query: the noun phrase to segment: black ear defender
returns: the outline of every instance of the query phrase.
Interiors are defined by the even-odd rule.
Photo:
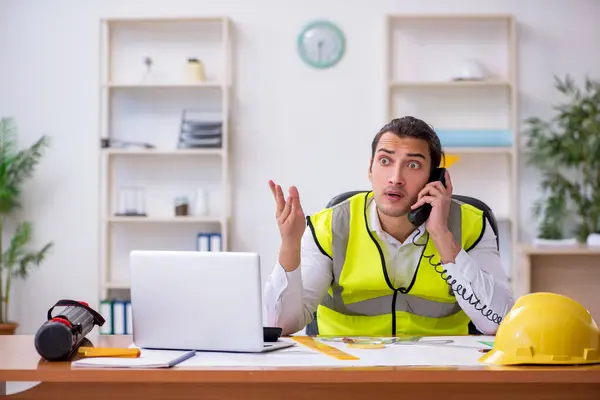
[[[415,226],[419,226],[426,222],[430,215],[432,208],[430,204],[426,203],[415,209],[410,211],[407,217],[410,222]],[[436,181],[441,181],[445,188],[446,187],[445,176],[446,168],[435,168],[430,175],[428,183]]]

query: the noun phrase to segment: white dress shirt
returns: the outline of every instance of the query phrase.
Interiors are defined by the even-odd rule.
[[[333,279],[332,260],[321,252],[314,241],[311,231],[307,228],[302,238],[301,257],[300,267],[291,272],[286,272],[278,262],[265,285],[265,297],[268,325],[281,327],[285,334],[291,334],[302,330],[313,318],[313,314],[327,291]],[[507,277],[502,267],[494,232],[486,220],[485,232],[480,241],[469,251],[461,250],[453,263],[443,264],[443,268],[461,285],[466,288],[465,299],[473,293],[480,302],[476,309],[459,295],[456,296],[458,303],[481,333],[489,335],[495,334],[498,325],[479,311],[486,304],[485,312],[491,310],[502,317],[512,308],[514,301]],[[388,274],[394,287],[408,287],[413,277],[420,260],[423,245],[427,240],[425,225],[420,226],[402,243],[388,234],[382,229],[376,209],[373,199],[367,209],[370,230],[379,237],[384,244],[384,251]]]

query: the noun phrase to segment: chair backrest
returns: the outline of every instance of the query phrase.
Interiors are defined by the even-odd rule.
[[[498,225],[494,213],[488,205],[482,201],[473,197],[461,195],[452,195],[452,198],[464,203],[469,204],[483,211],[485,217],[489,223],[496,237],[497,246],[499,249],[499,242]],[[364,190],[357,190],[355,191],[348,191],[337,195],[329,201],[326,207],[329,208],[357,194],[368,192]]]

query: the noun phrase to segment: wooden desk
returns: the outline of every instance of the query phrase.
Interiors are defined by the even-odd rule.
[[[479,368],[279,368],[194,369],[178,368],[160,370],[106,369],[72,369],[69,362],[52,363],[41,361],[34,348],[32,336],[0,336],[0,382],[13,381],[42,382],[31,389],[11,396],[11,400],[28,399],[70,398],[83,400],[152,399],[206,399],[315,400],[394,399],[399,398],[480,400],[505,399],[600,399],[600,366],[572,367],[491,368],[483,366]],[[97,346],[127,346],[132,343],[130,337],[100,337]]]

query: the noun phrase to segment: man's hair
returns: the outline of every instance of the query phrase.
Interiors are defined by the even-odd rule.
[[[428,144],[430,153],[431,163],[431,170],[438,167],[444,157],[444,155],[439,138],[431,126],[421,120],[411,116],[407,116],[394,119],[380,129],[380,130],[375,136],[372,142],[372,153],[371,158],[374,158],[376,149],[379,141],[382,135],[389,132],[394,134],[401,138],[408,137],[425,140]]]

